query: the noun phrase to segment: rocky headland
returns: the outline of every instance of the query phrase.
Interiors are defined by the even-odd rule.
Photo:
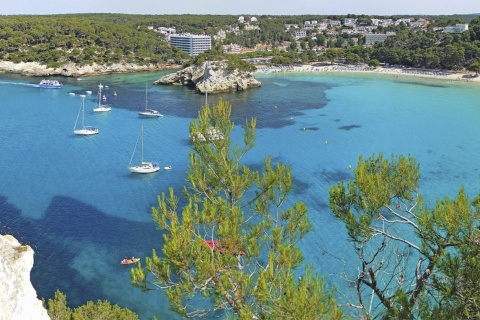
[[[78,77],[90,75],[95,75],[119,73],[126,73],[146,71],[157,71],[181,68],[176,64],[159,64],[139,65],[131,63],[116,63],[108,65],[100,65],[96,64],[80,66],[72,62],[63,65],[57,68],[47,68],[47,66],[36,62],[26,62],[14,63],[10,61],[0,61],[0,72],[7,73],[13,73],[28,76],[55,76]]]
[[[34,261],[34,251],[30,246],[20,244],[17,239],[10,235],[0,236],[0,319],[8,319],[17,320],[31,319],[46,320],[50,318],[46,310],[42,305],[42,301],[37,298],[37,294],[30,281],[30,274]]]
[[[252,72],[240,71],[237,69],[229,70],[227,61],[208,61],[201,64],[188,67],[171,74],[166,75],[154,82],[154,84],[163,85],[179,85],[195,87],[197,91],[204,93],[208,91],[208,93],[213,93],[235,91],[243,91],[249,88],[260,87],[262,83],[257,80]]]

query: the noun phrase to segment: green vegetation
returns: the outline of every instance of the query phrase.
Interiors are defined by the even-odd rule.
[[[353,179],[330,188],[330,207],[337,218],[344,222],[351,243],[357,255],[359,273],[350,279],[357,301],[350,304],[361,318],[412,319],[420,316],[425,319],[458,319],[477,318],[480,313],[480,286],[478,280],[480,251],[478,245],[480,237],[478,222],[480,215],[480,196],[471,204],[462,188],[455,199],[438,200],[432,210],[424,206],[418,187],[420,179],[419,166],[412,157],[394,157],[389,161],[380,154],[366,159],[360,157]]]
[[[167,43],[157,33],[146,28],[133,28],[124,24],[92,20],[81,15],[75,16],[16,16],[0,18],[0,59],[16,62],[26,62],[37,61],[48,66],[57,67],[69,61],[82,65],[95,63],[100,64],[108,64],[120,62],[132,62],[137,64],[164,63],[170,59],[178,60],[188,58],[188,55],[175,48],[170,48]]]
[[[339,34],[335,37],[328,35],[326,31],[307,30],[307,37],[295,41],[290,32],[286,32],[284,24],[294,24],[303,25],[304,21],[329,19],[342,20],[346,16],[259,16],[257,21],[250,24],[259,26],[261,30],[247,30],[243,24],[235,16],[186,15],[135,15],[113,14],[75,14],[69,15],[35,16],[0,16],[0,60],[19,62],[37,61],[50,67],[58,67],[69,61],[82,65],[95,63],[104,64],[123,62],[141,64],[174,62],[181,63],[190,57],[176,47],[170,48],[163,35],[147,28],[148,26],[157,27],[175,27],[178,33],[185,32],[211,35],[214,54],[210,53],[196,60],[220,58],[225,59],[221,45],[235,43],[248,48],[253,48],[258,44],[269,45],[272,49],[268,52],[258,52],[238,57],[255,56],[272,56],[274,64],[294,64],[330,60],[341,57],[348,63],[362,63],[376,65],[372,60],[393,65],[401,65],[426,68],[462,69],[480,62],[480,18],[468,16],[444,16],[430,17],[433,21],[425,30],[411,29],[403,24],[397,26],[379,27],[375,32],[393,31],[398,34],[389,37],[384,43],[377,43],[372,47],[356,46],[352,38],[357,38],[359,44],[363,43],[363,35],[342,33],[339,26],[336,30]],[[434,28],[469,22],[469,30],[459,34],[445,34]],[[248,65],[235,58],[230,58],[230,68],[238,67],[244,70],[249,70]],[[348,15],[365,24],[371,23],[371,17]],[[316,46],[322,46],[331,49],[320,54],[312,50]],[[223,40],[215,40],[214,36],[221,30],[227,31]],[[277,50],[281,43],[290,43],[287,53]],[[227,32],[236,28],[241,30],[234,32]],[[192,59],[188,64],[194,63]]]
[[[339,319],[342,315],[332,295],[325,287],[324,281],[318,277],[311,266],[305,267],[305,272],[297,282],[298,270],[304,258],[297,244],[312,228],[304,202],[295,202],[289,207],[287,197],[292,189],[291,168],[282,164],[273,165],[270,158],[265,158],[263,172],[255,171],[241,163],[244,155],[255,146],[256,136],[255,132],[256,120],[246,121],[244,128],[244,146],[233,145],[230,136],[234,126],[230,119],[231,106],[224,101],[214,107],[204,106],[199,113],[199,118],[190,124],[191,136],[205,136],[207,140],[191,139],[193,150],[190,154],[190,166],[187,176],[188,186],[184,187],[185,206],[179,208],[180,199],[174,193],[173,189],[158,197],[158,207],[153,208],[153,219],[163,233],[164,243],[161,256],[154,249],[151,257],[146,257],[146,268],[140,266],[132,270],[132,283],[145,290],[164,289],[170,303],[170,308],[181,315],[189,317],[208,317],[213,312],[220,312],[243,319]],[[220,139],[209,139],[213,130],[222,135]],[[205,241],[216,241],[218,250],[214,250]]]
[[[78,307],[73,310],[67,306],[66,295],[57,290],[54,299],[49,299],[47,304],[44,300],[43,303],[47,310],[48,314],[52,320],[80,320],[103,319],[130,320],[138,320],[139,318],[137,314],[125,308],[121,308],[117,305],[112,306],[109,301],[97,301],[97,304],[90,301],[83,305]]]
[[[237,69],[241,71],[247,71],[252,72],[256,70],[256,67],[249,63],[243,60],[241,60],[239,56],[235,55],[228,54],[224,54],[220,49],[212,49],[204,52],[195,57],[191,57],[186,63],[184,63],[183,67],[186,67],[194,65],[199,65],[207,61],[215,61],[228,60],[228,70],[233,70]]]

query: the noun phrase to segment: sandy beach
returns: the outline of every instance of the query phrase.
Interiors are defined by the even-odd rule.
[[[257,73],[294,72],[310,72],[314,73],[347,72],[349,73],[364,72],[375,74],[380,74],[400,76],[406,76],[440,79],[451,81],[476,82],[480,83],[480,76],[475,77],[473,72],[463,71],[456,72],[444,70],[421,69],[402,67],[376,67],[376,68],[363,65],[358,65],[332,64],[330,65],[313,65],[291,66],[265,66],[267,65],[257,66]]]

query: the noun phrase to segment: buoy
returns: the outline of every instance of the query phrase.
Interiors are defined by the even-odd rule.
[[[303,131],[306,131],[306,128],[304,126]]]
[[[328,141],[325,141],[325,144],[328,144]]]
[[[351,170],[352,166],[351,165],[348,166]]]

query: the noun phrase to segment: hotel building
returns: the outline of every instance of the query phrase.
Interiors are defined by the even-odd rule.
[[[196,56],[201,53],[207,50],[211,49],[211,37],[204,35],[180,34],[170,35],[170,45],[175,46],[192,56]]]

